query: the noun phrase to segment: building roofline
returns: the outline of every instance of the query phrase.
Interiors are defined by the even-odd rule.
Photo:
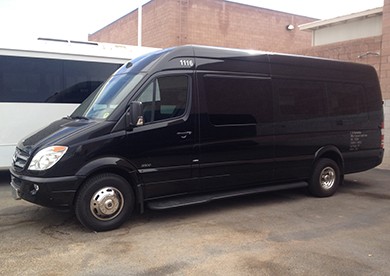
[[[280,13],[281,14],[294,16],[302,18],[317,20],[317,18],[315,18],[299,14],[292,13],[278,10],[274,9],[266,8],[252,4],[239,2],[235,2],[234,0],[222,0],[225,2],[229,2],[227,3],[234,4],[244,6],[256,9],[261,10],[268,12]]]
[[[244,6],[259,10],[261,10],[269,12],[273,12],[288,15],[309,19],[316,20],[316,18],[306,16],[297,14],[290,13],[282,11],[275,10],[261,7],[260,6],[252,5],[247,3],[235,2],[231,0],[224,0],[221,2],[226,2],[230,4],[232,4]],[[134,8],[136,9],[130,11],[117,19],[95,31],[92,33],[88,34],[88,39],[92,36],[96,35],[97,34],[108,27],[113,25],[115,24],[134,13],[138,13],[138,8]],[[154,0],[150,0],[149,2],[142,4],[142,9],[147,5],[151,4]]]
[[[358,19],[364,18],[371,17],[383,14],[383,7],[380,7],[376,8],[360,12],[350,14],[329,19],[315,21],[310,23],[303,24],[298,26],[301,31],[311,31],[322,28],[332,25],[335,25],[342,24],[349,21],[360,20]]]

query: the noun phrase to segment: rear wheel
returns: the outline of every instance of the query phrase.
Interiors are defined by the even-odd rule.
[[[319,197],[327,197],[332,195],[335,193],[339,186],[342,178],[340,169],[337,163],[331,159],[324,158],[319,160],[316,164],[311,178],[309,184],[309,190],[312,195]]]
[[[123,224],[130,216],[134,208],[134,194],[130,185],[125,179],[118,175],[114,174],[100,174],[88,179],[84,185],[81,188],[77,196],[75,204],[75,212],[78,219],[85,227],[95,231],[105,231],[117,228]]]

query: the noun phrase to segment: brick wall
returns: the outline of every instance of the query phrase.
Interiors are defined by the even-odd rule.
[[[380,168],[390,169],[390,0],[384,0],[383,12],[382,31],[382,41],[381,56],[380,77],[382,93],[385,100],[384,106],[385,120],[385,153],[383,162]]]
[[[137,30],[138,26],[137,20],[138,16],[138,10],[131,13],[122,17],[100,30],[94,33],[89,35],[89,41],[105,42],[109,42],[122,44],[133,45],[137,45],[137,32],[133,30]]]
[[[177,38],[176,36],[178,28],[177,21],[178,14],[177,13],[177,0],[154,0],[143,6],[143,12],[142,31],[143,33],[142,38],[142,42],[143,46],[155,47],[160,48],[164,48],[169,47],[177,43]],[[134,30],[134,33],[137,33],[137,30]]]
[[[142,10],[143,18],[142,26],[143,34],[142,40],[143,46],[162,48],[168,47],[177,43],[176,32],[177,32],[176,11],[177,0],[154,0],[144,5]],[[89,41],[117,43],[131,45],[138,45],[138,10],[135,10],[96,32],[89,35]]]
[[[372,37],[341,42],[331,44],[312,47],[296,51],[295,53],[304,55],[328,58],[346,61],[350,61],[360,63],[368,64],[374,66],[376,69],[379,76],[380,72],[381,56],[380,56],[382,44],[382,36],[376,36]]]
[[[382,29],[382,38],[381,61],[381,69],[380,76],[382,92],[385,99],[390,99],[390,0],[384,0],[383,14]]]
[[[199,44],[228,47],[283,52],[291,52],[311,45],[311,35],[298,30],[297,25],[313,21],[314,19],[285,13],[223,1],[197,0],[199,1],[188,1],[191,3],[188,16],[189,28],[187,42],[189,44]],[[286,26],[290,24],[294,24],[296,28],[292,31],[287,31]]]
[[[193,44],[239,48],[291,53],[303,48],[311,47],[311,33],[298,31],[298,25],[314,21],[315,19],[230,2],[222,0],[153,0],[143,6],[143,35],[142,40],[144,46],[163,48],[186,44]],[[138,12],[134,11],[89,36],[89,40],[93,41],[129,44],[136,45],[137,41]],[[293,24],[296,28],[292,31],[286,30],[287,24]]]

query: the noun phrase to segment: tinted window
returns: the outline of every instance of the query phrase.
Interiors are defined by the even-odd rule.
[[[60,91],[63,87],[62,61],[43,59],[39,59],[15,57],[0,57],[0,101],[5,102],[42,102],[55,92]]]
[[[382,96],[379,84],[379,82],[373,82],[369,83],[365,83],[364,87],[366,104],[367,111],[381,111],[382,109]]]
[[[0,102],[48,102],[71,103],[80,103],[121,65],[93,62],[73,61],[35,58],[17,57],[0,56]]]
[[[342,115],[357,114],[366,112],[364,90],[363,86],[355,84],[332,83],[327,85],[328,98],[329,106],[329,115],[335,115],[333,116]]]
[[[139,101],[143,103],[144,119],[144,123],[149,123],[182,116],[185,112],[188,100],[188,76],[168,76],[166,77],[161,77],[156,79],[149,84],[137,98],[136,101]]]
[[[56,93],[45,100],[45,102],[60,103],[80,103],[84,101],[95,89],[99,87],[102,83],[101,81],[84,81],[71,86],[57,93]]]
[[[276,80],[275,83],[277,88],[279,100],[279,112],[281,120],[298,120],[322,117],[326,115],[325,103],[326,97],[324,84],[310,81],[292,80]]]
[[[234,76],[206,75],[204,78],[204,87],[207,100],[208,113],[210,122],[215,125],[230,125],[253,124],[272,121],[272,100],[270,80],[266,79],[252,77]]]

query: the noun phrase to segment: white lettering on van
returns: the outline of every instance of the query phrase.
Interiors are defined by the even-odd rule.
[[[350,134],[350,151],[355,151],[359,150],[361,146],[363,143],[364,138],[366,138],[368,137],[367,133],[363,133],[362,131],[351,131]]]
[[[179,61],[181,66],[187,67],[191,67],[194,66],[194,61],[190,59],[182,59]]]

